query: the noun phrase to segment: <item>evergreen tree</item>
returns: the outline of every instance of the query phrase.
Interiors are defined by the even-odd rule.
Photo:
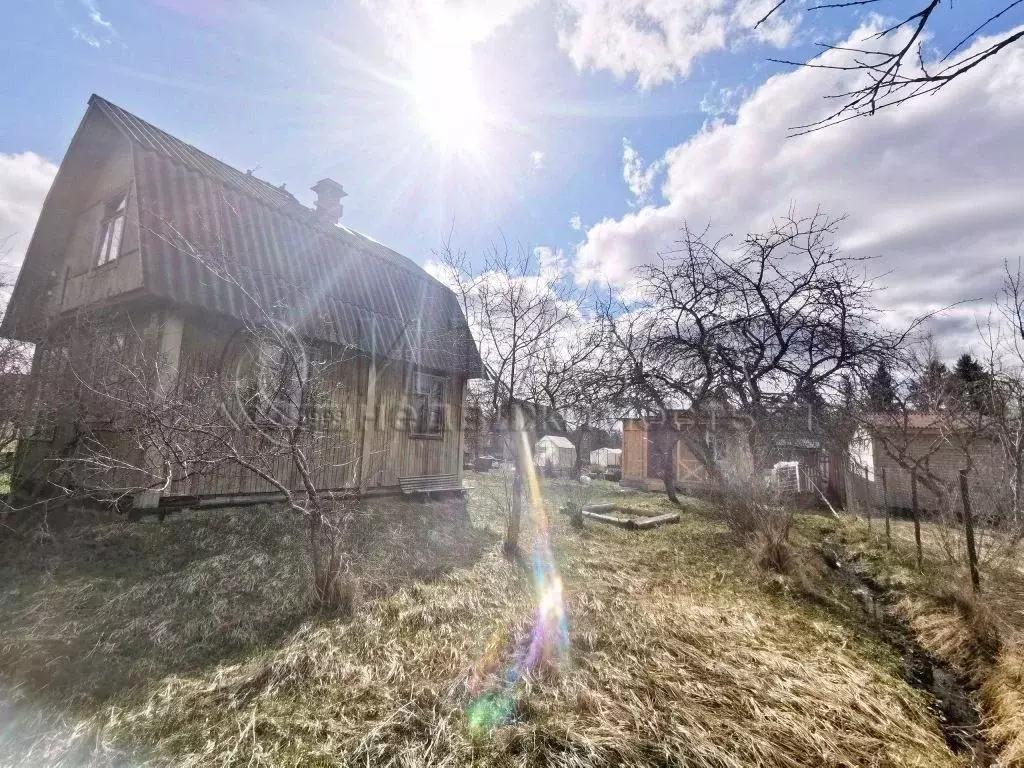
[[[990,393],[990,376],[980,363],[968,353],[964,353],[958,359],[953,371],[953,382],[957,396],[964,406],[982,413],[987,413],[990,409],[989,397]]]
[[[949,395],[950,383],[950,374],[946,365],[936,358],[932,358],[918,379],[910,384],[910,402],[917,410],[925,412],[941,410],[946,407]]]
[[[881,413],[890,412],[895,409],[896,395],[895,386],[887,364],[883,361],[878,364],[874,375],[868,384],[867,392],[869,407],[872,412]]]

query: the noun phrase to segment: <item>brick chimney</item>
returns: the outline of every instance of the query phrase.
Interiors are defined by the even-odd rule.
[[[347,195],[341,184],[329,178],[324,178],[310,189],[317,195],[315,203],[317,217],[325,224],[336,225],[342,217],[343,209],[341,199]]]

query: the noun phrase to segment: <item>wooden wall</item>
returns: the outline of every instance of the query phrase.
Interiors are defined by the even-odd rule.
[[[651,443],[648,437],[648,425],[643,419],[623,419],[622,484],[653,490],[664,490],[664,484],[658,468],[652,465],[650,453]],[[676,443],[675,453],[677,486],[681,489],[708,489],[714,486],[705,468],[696,458],[691,450],[681,440]]]
[[[367,428],[370,432],[368,443],[369,450],[364,459],[368,488],[376,488],[397,486],[399,477],[409,477],[438,474],[462,474],[461,435],[464,380],[452,377],[446,378],[444,389],[444,427],[439,437],[413,436],[409,419],[411,410],[408,396],[413,367],[398,362],[388,361],[378,365],[376,388],[376,407]]]
[[[350,351],[335,350],[332,364],[327,369],[330,406],[325,412],[324,431],[314,434],[307,448],[313,458],[315,481],[321,489],[337,490],[398,488],[398,478],[438,474],[462,474],[462,415],[464,379],[446,377],[444,389],[444,429],[438,438],[411,435],[409,391],[414,367],[397,361],[377,361],[375,376],[375,396],[368,412],[367,399],[371,362],[368,356]],[[214,326],[194,321],[186,323],[182,341],[181,381],[200,375],[214,375],[218,365],[223,365],[223,350],[237,329],[231,325]],[[230,464],[214,475],[176,484],[167,495],[196,496],[271,493],[277,490],[259,476]],[[276,477],[290,477],[292,487],[300,488],[300,480],[294,473],[289,459],[283,456],[274,463]],[[256,432],[247,438],[253,452],[269,450],[264,438]]]
[[[80,207],[73,213],[76,217],[64,256],[64,266],[53,298],[56,311],[64,311],[89,304],[142,287],[143,280],[138,219],[137,196],[133,187],[134,173],[131,147],[127,140],[119,139],[111,153],[100,164],[87,185],[82,185],[76,203]],[[130,188],[130,192],[119,258],[100,266],[96,266],[101,225],[108,202]]]
[[[464,378],[446,377],[443,394],[444,414],[442,433],[436,437],[412,435],[412,402],[409,395],[414,366],[395,361],[379,361],[375,367],[374,403],[367,404],[371,364],[369,357],[353,350],[317,350],[328,362],[322,382],[327,403],[316,410],[320,429],[313,430],[303,446],[312,466],[314,483],[323,490],[357,490],[398,489],[398,478],[440,474],[461,475]],[[175,397],[209,399],[205,404],[235,413],[238,432],[231,439],[243,446],[243,456],[260,457],[270,474],[297,489],[302,485],[286,449],[269,442],[266,432],[240,417],[236,392],[222,383],[231,380],[231,349],[241,326],[235,321],[197,314],[186,317],[178,315],[180,336]],[[174,482],[163,495],[167,497],[243,496],[280,492],[272,483],[230,461],[220,461],[215,467]],[[70,437],[60,426],[40,439],[25,441],[22,467],[37,467],[28,475],[37,477],[50,464],[44,460],[60,453]],[[123,318],[143,334],[145,366],[151,365],[169,325],[168,314],[157,309]],[[145,466],[147,459],[124,436],[108,430],[101,439],[130,466]],[[139,480],[121,471],[96,479],[95,487],[130,487]]]

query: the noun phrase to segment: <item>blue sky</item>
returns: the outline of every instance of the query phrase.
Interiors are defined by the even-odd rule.
[[[866,14],[791,12],[772,28],[753,33],[748,22],[768,0],[482,0],[464,4],[425,0],[246,2],[239,0],[19,0],[8,0],[0,37],[0,69],[16,75],[0,80],[7,118],[0,122],[0,226],[17,230],[20,249],[50,163],[59,162],[93,91],[237,167],[250,168],[311,204],[310,185],[323,176],[334,177],[349,191],[343,222],[424,263],[454,222],[454,244],[473,253],[503,236],[513,242],[561,249],[583,274],[618,275],[666,246],[683,220],[741,234],[793,205],[849,215],[844,244],[881,256],[895,270],[893,306],[907,311],[988,290],[998,262],[1020,249],[1019,214],[1008,201],[1021,200],[1023,106],[1011,94],[1024,92],[1024,59],[1019,49],[969,82],[897,117],[880,116],[809,139],[785,139],[785,128],[820,110],[834,76],[771,65],[767,57],[804,58],[818,41],[841,42],[871,20]],[[424,125],[414,54],[424,23],[442,27],[470,52],[476,90],[488,116],[477,153],[461,148],[458,126],[444,143]],[[937,49],[978,20],[976,5],[943,6],[928,50]],[[922,294],[913,288],[923,266],[949,276]],[[957,233],[937,240],[934,212],[959,224]],[[1024,22],[1024,6],[992,28],[992,33]],[[984,268],[963,264],[968,246]],[[913,3],[895,0],[886,6],[894,12]],[[979,168],[991,168],[995,178],[979,177]]]

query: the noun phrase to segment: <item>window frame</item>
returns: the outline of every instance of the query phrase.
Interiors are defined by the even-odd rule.
[[[412,427],[409,431],[409,438],[435,440],[442,440],[445,435],[445,398],[447,383],[447,376],[416,369],[411,376],[410,391],[410,397],[412,408]],[[431,413],[434,409],[431,404],[432,386],[422,387],[420,382],[425,380],[438,385],[436,406],[437,416],[437,426],[436,431],[430,431]]]
[[[100,221],[96,248],[94,254],[94,268],[99,268],[116,262],[121,255],[124,243],[125,232],[127,225],[127,217],[131,194],[131,185],[116,196],[109,199],[104,203],[103,216]],[[108,235],[113,239],[112,230],[119,222],[120,227],[117,233],[116,250],[112,241],[108,245]]]

